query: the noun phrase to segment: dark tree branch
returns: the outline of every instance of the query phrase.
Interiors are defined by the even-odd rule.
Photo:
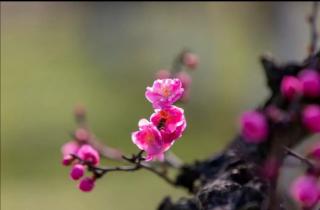
[[[275,157],[280,167],[287,153],[283,146],[291,148],[303,141],[309,134],[304,128],[300,119],[301,110],[304,105],[310,103],[315,103],[320,105],[319,99],[313,100],[302,98],[298,98],[290,102],[282,97],[279,90],[282,78],[287,75],[292,75],[296,76],[302,69],[312,67],[319,71],[319,54],[316,54],[302,63],[291,63],[283,65],[279,65],[269,56],[263,56],[261,60],[267,77],[267,83],[271,92],[270,96],[258,110],[266,114],[269,119],[269,136],[266,142],[259,144],[247,144],[241,136],[237,136],[226,148],[221,154],[212,157],[183,167],[176,179],[177,184],[186,188],[195,195],[191,198],[183,198],[174,203],[168,198],[164,199],[158,209],[162,210],[273,210],[284,209],[281,199],[277,195],[276,191],[277,181],[277,170],[274,177],[266,177],[264,169],[265,164],[271,157]],[[285,117],[280,120],[276,120],[269,116],[267,110],[269,106],[277,107]]]

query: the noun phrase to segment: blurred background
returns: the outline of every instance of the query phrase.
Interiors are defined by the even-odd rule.
[[[1,210],[41,210],[46,209],[85,210],[89,209],[102,210],[146,210],[155,209],[164,196],[169,195],[175,198],[188,195],[181,189],[174,189],[149,172],[142,171],[131,174],[123,173],[111,173],[98,182],[95,190],[88,194],[80,192],[76,187],[77,184],[68,178],[69,168],[62,167],[60,163],[60,146],[71,138],[68,134],[75,126],[73,119],[73,107],[80,103],[87,107],[90,125],[97,136],[112,146],[120,148],[129,153],[135,152],[136,148],[131,142],[130,133],[136,129],[138,120],[149,115],[153,110],[144,97],[145,86],[152,84],[155,72],[163,68],[169,68],[176,54],[185,47],[192,49],[200,58],[199,68],[191,73],[193,78],[190,102],[184,106],[188,123],[188,128],[183,138],[173,146],[173,151],[184,160],[188,162],[204,158],[219,150],[228,143],[237,131],[236,119],[242,111],[252,108],[262,102],[268,94],[258,56],[265,52],[272,52],[280,61],[301,60],[306,56],[306,47],[309,40],[309,28],[305,21],[307,15],[310,11],[311,3],[305,2],[252,3],[194,2],[187,3],[151,2],[132,3],[74,2],[32,2],[1,2]]]

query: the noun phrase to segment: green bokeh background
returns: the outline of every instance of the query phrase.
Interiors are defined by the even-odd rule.
[[[169,67],[175,55],[186,46],[190,48],[200,56],[200,65],[197,71],[191,72],[193,79],[190,102],[184,106],[188,122],[188,128],[183,138],[173,146],[173,151],[187,162],[207,157],[227,144],[237,130],[236,120],[241,111],[251,108],[260,103],[268,95],[259,61],[258,56],[267,51],[273,52],[277,58],[284,61],[303,58],[306,54],[309,33],[305,18],[310,10],[310,3],[233,3],[213,2],[171,3],[167,2],[155,3],[111,3],[19,2],[13,3],[1,2],[1,210],[29,210],[72,209],[119,210],[130,209],[145,210],[154,209],[165,195],[169,195],[175,198],[186,194],[182,189],[173,189],[158,178],[148,172],[141,171],[133,174],[119,173],[110,174],[98,182],[95,190],[89,194],[78,192],[75,183],[68,178],[68,169],[60,165],[60,146],[71,138],[67,134],[75,127],[72,114],[74,105],[81,103],[87,107],[90,124],[96,135],[112,146],[120,148],[129,153],[135,152],[137,148],[131,143],[130,133],[137,128],[137,122],[140,118],[148,116],[153,110],[144,97],[145,87],[151,84],[157,70]]]

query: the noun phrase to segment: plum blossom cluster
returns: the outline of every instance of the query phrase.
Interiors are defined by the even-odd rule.
[[[163,69],[159,70],[156,74],[156,78],[159,79],[177,78],[178,79],[182,82],[182,86],[184,90],[184,91],[180,99],[181,102],[186,102],[189,100],[190,96],[190,88],[192,81],[192,79],[188,71],[192,71],[196,69],[198,67],[199,63],[199,59],[197,55],[191,52],[187,51],[183,51],[177,58],[173,66],[173,69],[169,70],[167,69]]]
[[[75,110],[75,117],[78,128],[72,134],[73,140],[66,143],[61,147],[62,157],[62,164],[65,166],[71,166],[70,173],[71,180],[79,181],[78,187],[81,191],[90,192],[95,186],[95,181],[108,173],[114,171],[133,171],[145,169],[155,174],[171,185],[175,185],[175,183],[167,174],[163,169],[167,167],[178,168],[182,165],[181,161],[172,153],[166,158],[166,162],[156,163],[158,164],[146,163],[143,161],[160,160],[164,160],[164,153],[169,150],[172,146],[183,134],[187,125],[183,109],[174,105],[178,101],[182,98],[191,78],[187,76],[179,78],[173,78],[173,73],[166,78],[154,80],[153,87],[146,87],[145,97],[153,105],[154,113],[147,119],[141,119],[139,122],[139,130],[132,133],[131,137],[133,142],[140,150],[138,153],[131,156],[125,156],[121,150],[114,148],[100,142],[90,130],[86,120],[86,113],[84,107],[78,105]],[[189,69],[195,69],[199,60],[196,55],[189,52],[183,51],[176,60],[173,68],[175,72],[182,71],[181,67],[185,67]],[[129,164],[131,165],[127,165],[103,167],[99,166],[100,160],[100,156],[109,159]],[[85,176],[86,173],[91,174],[91,176]]]
[[[176,102],[182,97],[184,90],[182,86],[182,82],[178,79],[159,79],[153,82],[153,86],[146,89],[145,96],[149,102],[151,102],[155,112],[151,115],[149,120],[145,119],[141,119],[138,124],[139,130],[132,133],[132,140],[134,144],[136,144],[139,149],[146,152],[146,156],[145,160],[148,161],[156,159],[162,161],[164,158],[164,154],[174,143],[177,140],[181,137],[186,127],[186,121],[183,109],[173,105]]]
[[[307,68],[303,70],[296,76],[288,76],[284,77],[281,83],[281,92],[284,97],[289,101],[293,100],[297,100],[297,98],[302,97],[309,99],[320,99],[320,74],[314,69]],[[317,104],[308,104],[303,108],[302,115],[302,121],[305,127],[312,133],[320,133],[320,106]]]
[[[305,174],[295,179],[292,184],[290,189],[290,193],[293,199],[300,205],[302,209],[313,209],[316,205],[320,204],[320,178],[319,180],[320,174],[320,140],[312,146],[307,155],[311,159],[304,159],[308,164],[308,168]]]
[[[90,191],[94,188],[96,177],[94,173],[92,177],[84,177],[87,167],[97,166],[100,162],[100,158],[99,154],[91,145],[84,143],[80,143],[74,140],[66,143],[62,146],[62,153],[63,157],[62,164],[66,166],[71,166],[70,174],[70,178],[75,181],[80,180],[78,187],[81,191],[86,192]]]
[[[246,142],[255,144],[263,142],[267,140],[269,131],[268,120],[279,121],[285,121],[287,117],[285,112],[277,107],[271,106],[266,108],[266,112],[264,113],[256,110],[243,113],[240,119],[241,134]],[[320,98],[320,75],[317,70],[308,68],[309,69],[304,69],[296,76],[284,76],[281,82],[280,89],[282,95],[288,102],[292,102],[299,99],[304,98],[311,100],[318,99]],[[309,103],[304,106],[301,115],[301,120],[306,129],[311,133],[320,133],[320,106],[315,103]]]

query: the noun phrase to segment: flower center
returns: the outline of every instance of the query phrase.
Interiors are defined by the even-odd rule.
[[[164,97],[168,97],[171,93],[170,88],[168,86],[164,86],[163,88],[162,86],[162,94]]]
[[[145,137],[146,142],[150,143],[154,140],[154,136],[151,132],[147,132],[146,136]]]

